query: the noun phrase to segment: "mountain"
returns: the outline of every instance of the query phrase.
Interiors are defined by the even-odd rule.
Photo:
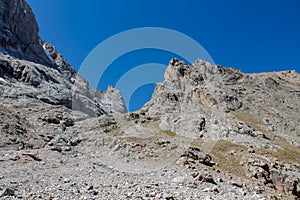
[[[15,57],[28,60],[33,62],[42,64],[48,66],[53,66],[53,61],[47,54],[44,50],[40,43],[39,30],[36,20],[31,8],[25,1],[15,0],[1,0],[0,3],[1,7],[0,18],[1,29],[0,34],[0,43],[3,51],[4,50]]]
[[[8,98],[16,98],[21,97],[28,100],[20,103],[27,107],[38,100],[53,105],[62,105],[68,108],[82,111],[93,116],[99,116],[103,114],[114,112],[126,112],[125,104],[120,92],[113,88],[109,88],[105,93],[91,88],[86,80],[81,77],[75,71],[61,55],[56,51],[55,47],[41,39],[38,34],[38,26],[36,22],[34,14],[28,4],[22,0],[1,0],[0,25],[1,25],[0,36],[0,54],[1,58],[0,69],[0,76],[11,83],[2,91],[2,96]],[[11,106],[24,106],[17,102],[18,105],[11,104]]]
[[[300,90],[300,74],[294,70],[278,72],[254,74],[245,74],[236,69],[214,65],[200,59],[189,65],[176,59],[171,60],[166,70],[163,82],[157,84],[151,100],[142,107],[139,111],[128,113],[120,92],[111,86],[105,91],[99,91],[90,87],[87,81],[76,72],[53,46],[40,38],[36,21],[29,4],[22,0],[0,0],[0,168],[0,197],[7,199],[245,199],[300,199],[300,130],[299,126]]]
[[[188,137],[200,137],[207,140],[219,138],[228,140],[235,143],[258,148],[275,148],[270,139],[273,137],[279,137],[283,138],[292,145],[300,148],[299,137],[300,129],[298,125],[300,103],[299,99],[300,95],[300,78],[299,73],[293,70],[273,73],[251,74],[244,74],[238,70],[211,64],[202,60],[198,60],[191,66],[173,59],[166,71],[164,82],[157,84],[152,100],[143,108],[150,117],[159,119],[161,129],[169,130]],[[215,132],[216,135],[208,134]]]

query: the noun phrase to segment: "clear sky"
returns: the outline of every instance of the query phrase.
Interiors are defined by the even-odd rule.
[[[171,0],[153,0],[149,1],[133,0],[124,1],[120,0],[26,0],[32,7],[39,23],[41,37],[54,45],[71,64],[77,70],[85,58],[98,44],[111,36],[126,30],[141,27],[162,27],[172,29],[184,33],[199,42],[206,50],[217,64],[227,67],[234,67],[246,72],[260,72],[293,69],[300,71],[300,0],[250,0],[246,1],[238,0]],[[153,62],[168,64],[173,55],[167,52],[147,50],[143,52],[137,51],[121,58],[116,65],[115,70],[126,65],[128,70],[131,65]],[[150,96],[151,87],[147,85],[135,93],[131,110],[140,107]],[[103,90],[108,84],[115,85],[115,78],[113,70],[107,81],[98,87]]]

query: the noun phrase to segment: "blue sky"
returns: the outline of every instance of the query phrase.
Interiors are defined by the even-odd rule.
[[[41,37],[53,44],[72,65],[77,70],[85,58],[93,48],[106,39],[120,32],[134,28],[143,27],[162,27],[172,29],[184,33],[199,42],[206,50],[217,64],[227,67],[234,67],[246,72],[255,72],[276,71],[290,69],[300,70],[300,0],[253,0],[249,1],[235,0],[213,0],[209,1],[195,0],[184,1],[176,0],[169,1],[155,0],[150,1],[132,0],[125,1],[117,0],[87,0],[83,1],[65,0],[27,0],[32,7],[39,23]],[[125,66],[129,69],[131,65],[138,63],[157,62],[167,64],[172,55],[166,52],[148,50],[144,52],[137,52],[127,57],[123,56],[114,67],[118,72],[118,67]],[[136,92],[132,101],[132,110],[141,106],[150,96],[151,87],[147,85]],[[108,74],[114,85],[115,71]],[[106,80],[99,88],[104,90],[110,79]]]

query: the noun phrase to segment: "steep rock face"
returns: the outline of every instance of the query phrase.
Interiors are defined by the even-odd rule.
[[[151,101],[146,104],[143,109],[147,111],[149,116],[159,121],[162,129],[171,131],[186,136],[195,138],[218,139],[223,139],[250,146],[274,148],[267,135],[272,134],[279,136],[286,139],[292,144],[299,146],[299,129],[298,122],[300,119],[298,114],[300,105],[298,93],[300,82],[300,75],[295,71],[262,74],[258,75],[254,74],[244,74],[236,69],[228,68],[224,68],[220,66],[211,64],[202,60],[198,60],[191,66],[177,60],[173,59],[170,63],[165,73],[165,78],[164,82],[157,84]],[[288,108],[289,112],[285,112]]]
[[[115,89],[110,88],[107,92],[98,91],[90,87],[87,81],[78,75],[72,67],[61,55],[54,46],[40,39],[38,32],[39,30],[33,13],[29,5],[23,0],[0,0],[0,66],[1,88],[0,92],[2,98],[1,105],[24,107],[34,104],[45,103],[53,105],[63,105],[70,109],[78,110],[93,116],[97,116],[113,112],[126,112],[125,103],[120,93]]]
[[[50,44],[45,41],[41,41],[41,43],[50,60],[51,60],[56,64],[55,68],[59,71],[60,71],[63,76],[70,80],[71,80],[72,77],[76,76],[76,73],[72,66],[64,59],[62,55],[58,52],[54,46]]]
[[[70,79],[69,79],[62,75],[60,71],[38,64],[18,59],[5,55],[0,52],[0,76],[2,79],[2,83],[0,83],[0,88],[1,100],[0,104],[9,107],[27,107],[44,103],[54,105],[63,105],[70,109],[81,111],[90,115],[91,116],[99,116],[107,113],[116,112],[122,113],[127,112],[124,101],[119,91],[115,89],[111,88],[107,91],[102,92],[89,87],[89,83],[75,72]]]
[[[18,58],[24,59],[49,66],[51,66],[54,64],[51,59],[50,60],[40,43],[40,38],[38,34],[39,30],[38,26],[36,22],[35,17],[29,5],[23,0],[0,0],[0,45],[4,50]]]

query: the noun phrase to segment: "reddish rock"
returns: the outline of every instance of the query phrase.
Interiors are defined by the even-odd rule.
[[[300,197],[300,183],[298,178],[294,176],[287,174],[281,172],[277,170],[272,170],[271,173],[271,178],[274,186],[277,191],[284,194],[289,195],[294,195],[298,197]]]

